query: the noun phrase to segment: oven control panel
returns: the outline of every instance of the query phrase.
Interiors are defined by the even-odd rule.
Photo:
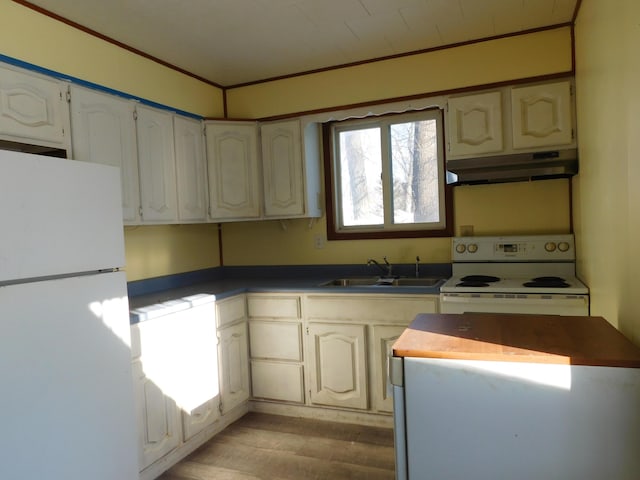
[[[510,261],[529,262],[564,261],[575,261],[574,240],[573,235],[563,235],[510,236],[492,237],[453,237],[452,242],[452,257],[454,262],[506,262]]]

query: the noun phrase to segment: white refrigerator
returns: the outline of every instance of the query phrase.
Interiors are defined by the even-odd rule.
[[[119,169],[95,164],[0,150],[0,479],[131,480],[138,478],[136,428],[131,370],[129,318],[125,273],[119,269],[124,266],[124,250]]]

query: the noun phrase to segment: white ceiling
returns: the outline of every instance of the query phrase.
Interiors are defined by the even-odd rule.
[[[577,0],[29,0],[35,5],[221,86],[229,86],[356,62],[552,25],[571,22]]]

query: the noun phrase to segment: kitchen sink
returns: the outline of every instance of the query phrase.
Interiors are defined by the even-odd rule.
[[[417,278],[413,277],[389,278],[371,277],[352,277],[350,278],[340,278],[331,280],[320,285],[328,287],[365,287],[370,286],[374,287],[378,286],[403,287],[433,287],[440,283],[445,279],[434,277],[421,277]]]

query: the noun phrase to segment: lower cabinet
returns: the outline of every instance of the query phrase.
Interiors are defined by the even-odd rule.
[[[252,294],[247,297],[247,304],[249,319],[249,333],[252,391],[253,398],[283,402],[304,403],[304,379],[302,335],[301,300],[300,295],[274,294]]]
[[[156,310],[157,317],[132,325],[132,358],[135,398],[138,419],[139,465],[142,480],[154,478],[193,451],[223,428],[246,412],[249,391],[247,332],[244,295],[215,302],[213,296],[198,295],[165,303],[168,314],[162,315],[161,307]]]
[[[218,351],[218,356],[220,367],[220,379],[221,413],[224,415],[248,400],[250,395],[248,339],[246,316],[246,302],[244,294],[216,302],[216,316],[218,327],[217,335],[219,340]]]
[[[372,395],[373,403],[372,408],[378,412],[393,413],[393,390],[389,378],[388,372],[389,358],[392,352],[392,346],[407,326],[399,325],[375,325],[370,328],[371,346],[371,362]]]
[[[310,322],[308,326],[308,361],[310,401],[314,404],[363,409],[368,409],[366,351],[366,325]]]
[[[393,409],[391,391],[387,371],[388,359],[393,343],[417,314],[438,312],[438,297],[434,295],[250,293],[214,301],[214,296],[200,295],[166,303],[166,315],[160,306],[149,309],[155,318],[132,325],[132,359],[139,438],[139,463],[142,480],[155,478],[247,411],[250,397],[267,407],[288,408],[318,407],[309,415],[323,415],[331,409],[344,416],[347,410],[361,420],[367,417],[388,418]]]
[[[248,400],[250,394],[248,362],[249,363],[247,339],[247,326],[245,322],[219,329],[219,359],[221,367],[220,371],[221,409],[223,415],[240,404]]]
[[[139,451],[139,467],[141,471],[177,447],[181,443],[179,415],[176,403],[169,395],[165,394],[160,386],[152,379],[154,374],[146,374],[142,361],[138,359],[132,363],[134,379],[134,394],[136,398],[136,406],[138,421]]]
[[[371,412],[388,414],[393,412],[393,403],[388,375],[388,358],[393,344],[409,323],[420,313],[437,313],[439,307],[437,295],[395,294],[307,294],[303,305],[307,324],[307,368],[309,379],[308,390],[312,404],[367,410]]]

